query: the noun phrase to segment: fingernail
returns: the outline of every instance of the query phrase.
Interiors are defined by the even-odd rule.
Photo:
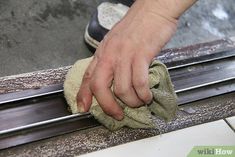
[[[79,112],[85,112],[85,108],[83,103],[79,101],[78,103],[77,101],[78,111]]]

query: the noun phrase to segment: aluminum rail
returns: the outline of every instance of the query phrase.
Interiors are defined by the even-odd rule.
[[[0,131],[0,136],[3,135],[19,131],[22,131],[26,129],[30,129],[34,127],[38,127],[44,125],[46,125],[62,121],[68,120],[73,118],[84,117],[89,118],[93,116],[88,112],[84,112],[86,113],[82,113],[70,115],[61,117],[48,120],[38,122],[27,125],[22,126],[5,130]],[[230,77],[232,78],[229,78],[212,82],[196,86],[184,89],[174,91],[177,93],[177,94],[188,91],[195,89],[200,88],[211,85],[213,85],[227,81],[235,80],[235,77]],[[55,92],[50,92],[46,94],[51,94]],[[179,101],[181,101],[180,99],[179,97]],[[178,105],[182,105],[182,102],[181,104]]]
[[[214,58],[208,59],[202,59],[202,60],[189,63],[179,65],[171,66],[173,67],[170,66],[166,69],[171,70],[184,67],[195,65],[204,63],[214,61],[223,59],[233,57],[235,56],[235,54],[227,54],[229,55],[225,55]]]
[[[220,80],[218,80],[211,82],[206,83],[194,86],[182,89],[176,90],[175,89],[176,94],[183,93],[181,92],[186,92],[192,90],[204,87],[211,85],[213,85],[224,82],[229,81],[235,80],[235,76],[233,77],[231,77]]]
[[[54,118],[47,120],[42,121],[33,123],[32,124],[24,125],[17,127],[12,128],[3,130],[0,130],[0,135],[3,135],[32,128],[34,127],[38,127],[44,125],[50,124],[62,121],[71,119],[77,117],[86,115],[88,116],[92,116],[88,114],[90,113],[83,113],[85,114],[68,115],[61,117]],[[34,92],[33,94],[35,95],[29,95],[23,96],[25,95],[19,95],[22,96],[17,99],[16,98],[11,100],[10,102],[16,101],[19,101],[27,99],[31,99],[36,97],[47,96],[58,93],[62,93],[63,92],[62,86],[63,85],[56,85],[54,88],[48,89],[49,87],[42,89],[37,90],[38,92],[39,93]],[[233,81],[235,80],[235,74],[234,72],[234,76],[221,79],[213,81],[208,81],[210,82],[203,83],[185,88],[181,88],[176,90],[177,95],[184,93],[188,93],[190,91],[205,87],[214,85],[219,84],[224,82]],[[180,96],[178,101],[180,104],[180,105],[190,102],[186,99],[182,99]],[[191,99],[190,101],[194,101],[202,99],[207,97],[207,96],[203,94],[200,98],[196,98],[193,100]],[[232,89],[228,90],[226,90],[226,92],[230,92],[234,90]],[[221,93],[219,90],[219,94],[223,94],[224,92]],[[4,101],[1,102],[9,102],[9,101]],[[28,94],[28,92],[24,93],[27,94]],[[235,62],[234,60],[234,64],[235,66]],[[4,103],[2,103],[3,106]],[[176,70],[178,69],[173,69]],[[218,94],[213,94],[216,95]]]
[[[0,135],[2,135],[12,133],[17,131],[21,131],[26,129],[30,129],[34,127],[38,127],[44,125],[46,125],[58,122],[67,120],[78,117],[82,117],[86,116],[84,117],[89,118],[92,116],[90,113],[86,112],[87,113],[81,113],[65,116],[61,117],[48,120],[38,122],[27,125],[22,126],[18,127],[5,130],[0,131]]]
[[[49,85],[49,87],[44,87],[43,90],[35,89],[34,91],[33,89],[19,92],[15,92],[18,94],[12,93],[11,93],[0,95],[0,105],[8,103],[10,103],[22,100],[30,99],[38,97],[40,97],[48,95],[55,94],[63,92],[63,85],[59,84],[60,85],[53,85],[53,91],[52,89]]]
[[[55,85],[58,87],[52,91],[49,90],[52,88],[45,88],[44,91],[37,92],[39,91],[37,90],[30,90],[24,91],[17,95],[13,93],[8,94],[0,95],[0,105],[17,101],[34,98],[37,97],[44,96],[52,94],[63,92],[63,86],[61,85]],[[200,61],[196,61],[189,63],[184,64],[178,63],[181,65],[171,65],[171,63],[168,64],[167,67],[168,70],[175,70],[181,68],[199,64],[206,63],[218,60],[234,57],[235,55],[235,50],[229,50],[224,52],[218,53],[216,57],[208,59],[208,56],[203,56]],[[218,55],[219,53],[219,57]],[[224,53],[226,54],[223,54]],[[200,56],[199,57],[200,59]]]
[[[99,125],[94,119],[90,113],[86,113],[70,115],[68,111],[65,112],[66,108],[65,109],[66,103],[63,97],[63,84],[59,84],[37,89],[27,90],[19,92],[0,95],[0,114],[0,121],[4,122],[4,115],[9,113],[1,112],[10,110],[8,117],[16,111],[20,113],[20,115],[25,114],[31,114],[34,121],[26,120],[22,125],[20,120],[18,123],[9,120],[9,124],[3,124],[0,128],[0,149],[2,149],[25,143],[34,141],[62,134],[81,129],[92,127]],[[180,55],[177,60],[171,62],[169,58],[165,60],[163,56],[159,57],[167,66],[172,79],[172,81],[175,86],[176,92],[179,98],[178,103],[180,105],[191,102],[235,91],[235,47],[226,50],[222,50],[213,54],[213,53],[200,55],[195,58],[192,58],[180,60]],[[40,114],[33,116],[36,112],[44,110],[49,113],[43,113],[40,118]],[[21,112],[24,106],[34,109]],[[183,56],[187,56],[186,52]],[[44,108],[40,107],[44,105]],[[64,112],[61,115],[60,112]],[[27,117],[28,115],[23,116]],[[42,117],[47,116],[49,117]]]

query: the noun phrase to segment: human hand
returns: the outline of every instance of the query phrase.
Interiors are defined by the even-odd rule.
[[[167,10],[156,9],[158,4],[151,1],[153,0],[138,0],[132,6],[125,17],[108,33],[100,44],[96,51],[93,59],[87,69],[84,75],[82,84],[77,95],[77,102],[79,106],[83,108],[85,112],[89,110],[92,102],[92,96],[94,95],[104,112],[118,120],[123,119],[123,113],[122,109],[115,100],[114,95],[130,107],[138,107],[142,105],[150,103],[152,99],[152,94],[149,88],[148,79],[148,69],[153,58],[159,53],[162,48],[170,39],[176,30],[177,26],[177,19],[163,13]],[[110,89],[113,84],[113,91]]]

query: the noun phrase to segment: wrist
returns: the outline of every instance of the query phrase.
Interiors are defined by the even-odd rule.
[[[141,7],[144,11],[146,15],[147,14],[153,17],[159,18],[159,17],[164,19],[172,23],[177,24],[178,18],[178,16],[174,16],[175,14],[173,10],[168,8],[165,6],[165,2],[160,2],[163,0],[136,0],[135,5],[138,6],[139,6],[139,11]],[[166,1],[170,1],[172,0],[168,0]]]
[[[175,21],[173,20],[178,20],[181,15],[197,1],[198,0],[136,0],[139,1],[144,1],[150,5],[150,11],[154,13],[161,14],[161,16],[165,16],[165,18],[169,19]]]

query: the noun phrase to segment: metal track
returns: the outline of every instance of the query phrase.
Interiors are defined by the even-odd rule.
[[[63,88],[62,83],[58,85],[56,85],[33,90],[29,90],[21,92],[0,95],[0,149],[6,148],[58,135],[99,125],[89,113],[71,115],[67,109],[67,105],[63,97]],[[216,55],[204,55],[193,58],[185,59],[182,61],[178,60],[175,62],[168,62],[165,60],[179,99],[179,105],[226,93],[235,91],[235,49],[232,50],[217,52]]]

